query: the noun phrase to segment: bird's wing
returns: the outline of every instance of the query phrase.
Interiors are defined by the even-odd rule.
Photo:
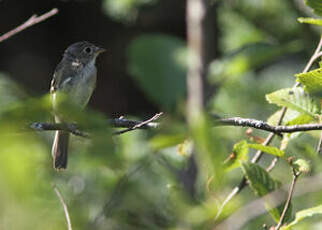
[[[62,80],[63,70],[61,67],[63,66],[61,65],[63,64],[59,63],[56,68],[51,82],[50,89],[50,93],[54,93],[58,90]]]

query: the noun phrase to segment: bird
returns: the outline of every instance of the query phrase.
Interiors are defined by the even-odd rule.
[[[59,111],[58,100],[59,95],[64,95],[67,100],[83,109],[87,105],[96,86],[97,70],[95,64],[97,56],[106,50],[86,41],[83,41],[74,43],[67,48],[64,53],[62,59],[57,66],[54,72],[50,87],[50,91],[54,115],[56,123],[63,123],[65,119]],[[57,170],[62,170],[67,168],[69,136],[69,132],[61,130],[56,130],[54,140],[52,146],[53,167]]]

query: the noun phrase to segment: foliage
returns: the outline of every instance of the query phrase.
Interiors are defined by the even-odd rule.
[[[56,185],[61,190],[70,213],[73,229],[172,229],[213,229],[230,218],[254,199],[260,199],[279,189],[287,190],[290,186],[294,172],[302,175],[296,183],[301,183],[301,178],[307,175],[307,181],[318,176],[322,170],[322,159],[314,150],[321,132],[285,134],[281,138],[277,137],[269,147],[262,142],[266,134],[261,131],[245,132],[245,128],[233,127],[212,127],[210,112],[232,116],[253,117],[267,121],[276,126],[285,106],[287,110],[281,125],[317,124],[321,121],[321,67],[303,74],[301,69],[309,60],[318,31],[299,23],[295,19],[306,14],[291,1],[269,0],[257,1],[246,0],[242,1],[219,1],[215,3],[218,19],[218,57],[211,62],[207,76],[210,86],[216,89],[206,105],[207,109],[188,126],[185,107],[186,93],[187,45],[183,39],[175,35],[156,33],[157,29],[147,30],[126,45],[127,69],[133,83],[165,115],[157,129],[136,130],[120,135],[112,135],[113,129],[107,125],[108,116],[90,108],[83,110],[62,100],[62,112],[79,126],[81,130],[90,133],[90,138],[71,136],[68,171],[60,172],[53,171],[50,150],[54,132],[35,132],[28,127],[33,122],[52,122],[52,106],[48,95],[36,98],[29,95],[5,73],[0,74],[0,191],[1,198],[0,229],[64,229],[66,224],[62,207],[52,187]],[[321,188],[294,185],[304,194],[294,196],[283,220],[284,229],[304,229],[321,228],[321,222],[313,217],[321,214]],[[161,7],[150,0],[103,0],[102,7],[108,16],[128,23],[128,29],[138,29],[140,24],[135,24],[135,18],[143,11],[142,6]],[[280,220],[285,204],[286,197],[277,205],[265,199],[265,215],[248,216],[245,212],[246,220],[239,229],[259,229],[264,224],[275,226]],[[220,207],[228,193],[245,177],[250,188],[236,195],[233,200],[221,209]],[[320,0],[306,0],[317,15],[321,13]],[[255,150],[264,151],[264,156],[259,164],[251,163]],[[320,24],[320,19],[304,18],[299,21],[311,24]],[[265,170],[275,157],[283,160],[273,165],[274,171]],[[147,115],[132,117],[126,114],[127,118],[142,120],[153,112],[141,111]],[[302,86],[291,88],[295,76]],[[243,217],[237,216],[234,221],[244,221]]]

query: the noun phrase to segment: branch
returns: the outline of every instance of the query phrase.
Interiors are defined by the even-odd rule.
[[[126,129],[119,131],[114,132],[113,135],[118,135],[131,131],[138,129],[148,129],[155,128],[159,127],[159,123],[155,122],[154,121],[160,118],[160,117],[163,113],[161,112],[154,115],[154,116],[147,120],[143,121],[138,121],[128,120],[123,117],[115,119],[111,119],[107,121],[112,127],[117,128],[126,128]],[[51,123],[35,122],[30,125],[30,128],[35,130],[38,131],[52,131],[61,130],[69,132],[77,136],[86,137],[88,138],[89,136],[87,133],[83,132],[78,129],[77,125],[73,124],[65,123]]]
[[[67,222],[68,230],[72,230],[72,227],[70,218],[67,206],[64,200],[62,195],[56,185],[54,185],[54,189],[56,193],[56,194],[60,201],[62,205],[64,210],[65,216]]]
[[[60,130],[69,132],[77,136],[85,137],[89,137],[89,135],[79,130],[75,124],[63,123],[49,123],[39,122],[35,122],[30,125],[30,128],[35,130],[38,131],[53,131]]]
[[[55,8],[50,11],[40,16],[35,15],[31,16],[28,20],[21,25],[10,31],[0,36],[0,42],[1,42],[24,30],[31,26],[32,26],[49,18],[58,13],[58,10],[59,9]]]
[[[322,130],[322,124],[307,124],[303,125],[283,126],[272,126],[267,123],[263,121],[252,119],[236,117],[231,117],[233,118],[226,118],[215,120],[215,126],[239,126],[256,128],[257,129],[271,132],[277,134],[286,133],[290,133],[302,131],[321,130]]]
[[[215,119],[213,125],[216,126],[234,126],[251,127],[257,129],[271,132],[275,134],[288,133],[303,131],[322,130],[322,124],[310,124],[287,126],[272,126],[267,123],[266,122],[254,119],[235,117],[230,118],[225,118]],[[115,119],[110,119],[108,122],[112,127],[117,128],[121,127],[126,129],[119,131],[114,132],[113,135],[119,135],[131,131],[138,129],[151,129],[159,127],[159,123],[154,121],[160,118],[163,113],[162,112],[156,114],[151,118],[147,120],[143,121],[128,120],[122,117]],[[61,130],[69,132],[77,136],[89,137],[89,135],[79,130],[75,124],[61,123],[45,123],[38,122],[30,124],[30,128],[39,131],[44,131]]]

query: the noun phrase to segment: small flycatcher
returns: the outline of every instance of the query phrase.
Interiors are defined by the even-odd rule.
[[[95,88],[96,84],[97,69],[95,63],[97,56],[106,50],[83,40],[82,42],[78,42],[71,45],[65,50],[62,60],[56,67],[51,83],[50,92],[52,96],[52,100],[55,117],[55,122],[60,123],[64,121],[57,110],[57,95],[62,92],[71,102],[83,108],[86,106]],[[60,131],[56,131],[54,141],[52,147],[52,154],[54,161],[54,168],[58,170],[61,169],[66,169],[67,166],[68,152],[69,132],[58,130]]]

